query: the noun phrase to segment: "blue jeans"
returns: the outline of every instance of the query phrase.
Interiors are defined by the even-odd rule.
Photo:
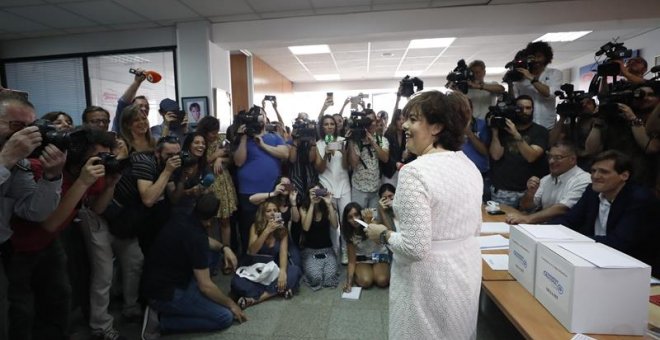
[[[186,290],[176,289],[172,298],[170,301],[156,300],[151,300],[150,305],[153,309],[159,312],[160,328],[161,332],[215,331],[220,330],[230,327],[233,322],[233,314],[228,308],[213,301],[208,298],[201,293],[195,280],[192,278]]]

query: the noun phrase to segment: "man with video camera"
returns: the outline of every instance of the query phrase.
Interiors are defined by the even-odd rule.
[[[492,132],[492,140],[489,148],[489,152],[492,159],[491,168],[491,200],[517,208],[527,188],[526,182],[531,176],[543,177],[547,172],[547,167],[543,161],[543,156],[548,144],[548,133],[546,129],[533,122],[534,112],[534,103],[531,97],[523,95],[515,99],[518,109],[512,117],[500,117],[494,115],[488,119]]]
[[[238,169],[237,177],[238,181],[239,217],[239,223],[242,251],[246,253],[249,239],[249,231],[254,220],[257,207],[249,201],[249,197],[255,193],[270,192],[281,174],[281,162],[289,157],[289,148],[281,137],[274,133],[266,133],[264,112],[260,107],[255,106],[248,111],[240,111],[236,120],[240,123],[237,130],[237,145],[233,153],[233,160]]]
[[[498,95],[504,93],[505,89],[504,87],[496,82],[483,82],[486,74],[486,67],[484,62],[480,60],[473,60],[468,66],[474,76],[474,80],[467,80],[468,90],[467,95],[472,102],[473,110],[473,116],[483,120],[488,112],[488,107],[496,104]]]
[[[549,130],[553,127],[556,121],[556,115],[555,108],[556,104],[555,97],[555,91],[559,90],[563,76],[560,70],[546,67],[552,62],[553,57],[553,53],[552,49],[547,42],[539,41],[529,43],[524,51],[524,54],[528,61],[528,68],[519,67],[514,69],[522,75],[522,79],[513,83],[513,91],[515,96],[526,95],[531,97],[534,103],[534,122],[544,127]]]
[[[13,232],[9,222],[12,217],[20,217],[24,219],[39,222],[44,220],[52,213],[59,203],[61,187],[61,172],[65,162],[65,154],[54,146],[47,146],[41,156],[43,162],[44,176],[36,182],[29,163],[26,159],[42,142],[42,137],[37,126],[27,126],[34,121],[36,117],[34,106],[25,98],[4,90],[0,94],[0,339],[9,339],[7,332],[9,326],[7,321],[8,315],[7,286],[5,263],[9,262],[12,249],[10,239]]]
[[[378,208],[378,190],[380,186],[380,173],[379,162],[387,162],[389,159],[389,144],[388,139],[375,135],[378,124],[375,111],[368,109],[364,112],[366,128],[360,129],[351,128],[346,134],[349,164],[353,172],[351,179],[351,195],[353,202],[357,202],[364,208]],[[363,133],[363,137],[358,139],[359,133]]]
[[[586,153],[585,148],[585,142],[591,130],[597,109],[596,101],[590,97],[579,99],[579,112],[560,112],[558,105],[558,109],[559,120],[549,132],[549,144],[553,145],[558,142],[564,140],[570,140],[576,149],[577,157],[577,165],[585,171],[589,171],[591,164],[591,156]]]
[[[653,111],[660,103],[660,82],[650,82],[641,85],[632,90],[627,90],[598,97],[601,103],[598,110],[598,118],[594,120],[593,126],[586,140],[585,151],[590,155],[594,156],[600,152],[612,149],[618,150],[631,157],[633,165],[632,179],[640,184],[651,187],[655,187],[658,170],[653,155],[660,152],[660,141],[658,135],[647,133],[646,124]]]
[[[161,100],[159,107],[159,112],[163,119],[162,124],[151,127],[151,134],[153,138],[157,140],[161,137],[170,136],[175,136],[182,140],[188,129],[188,121],[186,113],[181,110],[177,102],[169,98]]]
[[[70,135],[70,147],[67,152],[66,161],[62,174],[62,197],[56,209],[43,221],[35,222],[14,216],[10,222],[14,232],[11,239],[13,252],[8,263],[10,319],[9,338],[14,339],[66,339],[68,335],[68,320],[72,299],[72,289],[67,267],[67,258],[61,234],[64,229],[74,226],[74,220],[81,205],[88,204],[97,212],[103,211],[112,198],[114,187],[120,177],[119,173],[111,173],[105,161],[115,143],[114,136],[108,132],[88,128],[72,131]],[[31,160],[31,166],[36,180],[46,174],[43,161]],[[104,177],[106,181],[98,181]]]

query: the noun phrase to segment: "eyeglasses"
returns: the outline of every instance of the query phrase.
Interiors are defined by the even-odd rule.
[[[555,155],[548,153],[546,153],[548,159],[555,161],[560,161],[566,158],[572,156],[570,155]]]
[[[8,127],[13,131],[18,131],[26,127],[28,125],[24,122],[20,121],[12,121],[0,120],[0,122],[6,123]]]
[[[180,141],[178,137],[176,136],[170,135],[168,136],[164,136],[160,138],[159,139],[157,143],[159,144],[168,143],[180,143]]]
[[[89,124],[98,125],[109,125],[109,119],[91,119],[87,121]]]

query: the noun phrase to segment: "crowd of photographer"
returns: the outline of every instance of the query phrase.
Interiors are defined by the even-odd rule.
[[[340,286],[348,293],[353,285],[388,287],[390,272],[390,254],[384,244],[387,231],[396,231],[392,209],[399,169],[416,158],[406,147],[410,123],[398,107],[400,97],[409,97],[424,87],[420,78],[402,79],[389,125],[387,111],[376,111],[364,103],[365,94],[347,98],[338,112],[325,113],[335,103],[329,92],[317,118],[301,112],[289,128],[281,118],[275,96],[266,96],[261,105],[239,112],[223,140],[219,140],[219,120],[203,116],[193,128],[176,101],[166,98],[158,104],[163,123],[150,127],[147,118],[150,106],[146,97],[137,95],[141,83],[153,75],[137,68],[133,82],[119,99],[111,133],[109,111],[93,105],[84,110],[80,128],[66,112],[50,112],[37,121],[34,108],[20,92],[0,91],[0,299],[4,303],[0,315],[0,339],[67,338],[71,308],[80,306],[96,339],[122,339],[108,310],[112,293],[119,286],[123,297],[122,315],[128,320],[143,321],[143,338],[156,338],[160,332],[207,331],[227,328],[234,320],[247,321],[243,309],[274,297],[293,298],[301,280],[313,290]],[[652,207],[660,196],[660,79],[645,80],[647,64],[642,58],[621,59],[631,56],[621,44],[607,43],[598,53],[607,55],[588,91],[575,91],[571,84],[561,85],[562,72],[548,67],[554,54],[546,42],[533,42],[515,55],[503,80],[508,89],[496,82],[484,82],[486,66],[482,61],[460,62],[447,77],[447,87],[466,94],[472,110],[462,149],[483,176],[483,202],[491,200],[518,208],[522,213],[506,216],[509,224],[560,222],[649,263],[657,270],[658,255],[653,246],[658,239],[657,214]],[[386,226],[379,243],[368,238],[361,224],[376,221]],[[231,276],[231,294],[225,294],[210,279],[218,271]],[[341,264],[347,264],[346,282],[339,283]],[[277,121],[268,121],[267,104],[275,111]],[[352,111],[344,118],[346,106]]]

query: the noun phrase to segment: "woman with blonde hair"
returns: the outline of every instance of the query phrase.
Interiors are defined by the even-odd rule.
[[[272,200],[267,200],[259,206],[255,217],[255,221],[250,228],[247,254],[251,256],[254,262],[268,263],[273,261],[279,266],[279,273],[277,279],[267,284],[252,281],[237,274],[232,278],[231,287],[232,292],[239,297],[238,303],[243,309],[266,300],[276,295],[280,295],[289,300],[298,288],[302,272],[300,268],[289,261],[288,244],[288,232],[282,222],[277,203]]]
[[[146,114],[141,111],[139,105],[133,104],[124,109],[122,112],[121,123],[121,138],[127,143],[129,154],[136,152],[154,151],[156,143],[154,139],[152,138],[149,126],[149,122]]]

